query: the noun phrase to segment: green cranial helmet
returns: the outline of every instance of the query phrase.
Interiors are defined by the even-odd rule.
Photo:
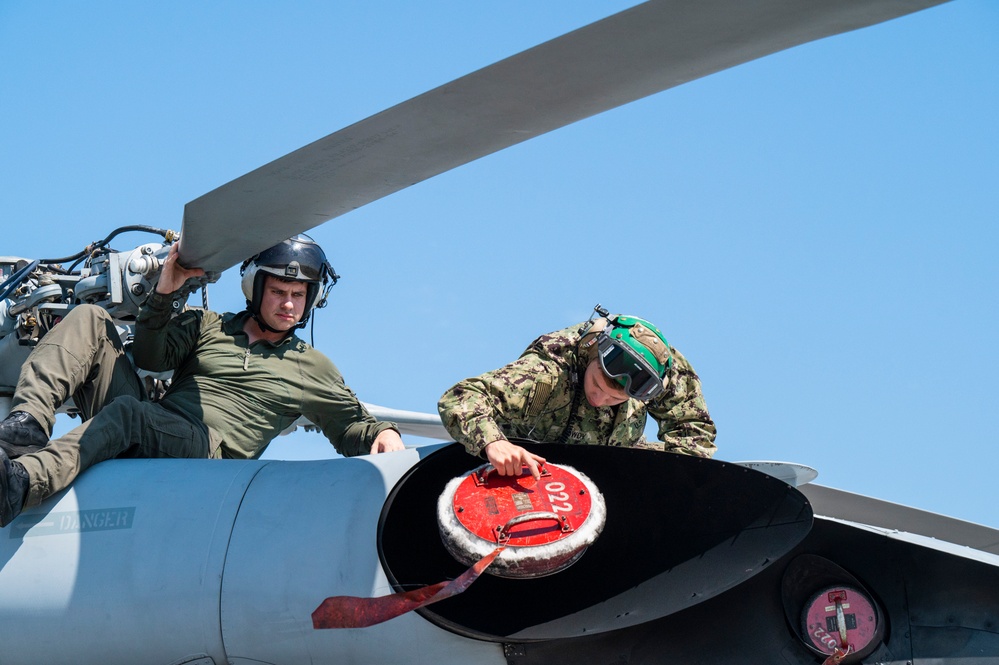
[[[611,319],[597,339],[598,355],[605,374],[621,385],[630,397],[645,401],[653,399],[664,390],[664,378],[673,361],[672,354],[667,340],[658,328],[646,320],[637,317],[620,315]]]

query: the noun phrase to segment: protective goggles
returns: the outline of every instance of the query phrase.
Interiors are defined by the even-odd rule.
[[[608,377],[615,380],[622,385],[630,397],[646,402],[654,398],[665,389],[662,379],[645,358],[627,344],[616,340],[606,335],[601,335],[598,339],[598,355],[602,369]]]

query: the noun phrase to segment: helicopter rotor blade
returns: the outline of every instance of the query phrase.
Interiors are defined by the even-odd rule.
[[[453,439],[444,427],[438,414],[410,411],[381,406],[369,403],[363,403],[370,414],[379,421],[394,421],[402,434],[449,441]]]
[[[217,273],[280,241],[385,196],[476,159],[585,118],[733,66],[810,41],[868,26],[939,4],[948,0],[826,0],[817,3],[794,0],[652,0],[584,27],[465,76],[370,117],[293,152],[224,185],[187,204],[183,215],[181,263]]]

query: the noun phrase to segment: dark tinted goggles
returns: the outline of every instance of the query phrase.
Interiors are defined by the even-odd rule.
[[[607,336],[601,336],[598,340],[598,355],[602,368],[606,375],[621,384],[630,397],[646,402],[660,394],[664,388],[663,383],[658,374],[642,356],[625,344],[619,343]]]

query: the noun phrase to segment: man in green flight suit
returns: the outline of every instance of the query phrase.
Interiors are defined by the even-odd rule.
[[[143,384],[128,359],[112,319],[104,309],[90,305],[77,306],[41,340],[22,367],[9,416],[0,423],[0,527],[7,525],[25,508],[34,506],[66,487],[89,466],[114,457],[258,458],[272,439],[303,415],[317,425],[339,452],[347,456],[398,450],[404,447],[395,424],[375,421],[347,386],[333,362],[294,334],[324,300],[337,278],[320,247],[308,236],[298,235],[250,258],[242,265],[242,285],[248,309],[235,315],[193,309],[182,312],[184,283],[205,273],[199,268],[187,269],[178,264],[178,244],[172,245],[155,288],[139,310],[132,353],[137,366],[155,372],[174,370],[170,386],[160,401],[150,401]],[[72,396],[85,422],[66,434],[49,442],[56,410]]]
[[[520,475],[525,464],[536,478],[544,458],[508,441],[512,436],[547,443],[558,442],[649,448],[710,458],[715,451],[716,428],[708,412],[698,377],[686,359],[668,344],[660,330],[647,321],[633,316],[610,315],[598,305],[595,309],[599,317],[537,338],[516,361],[496,370],[460,382],[444,393],[437,406],[446,430],[473,455],[484,455],[501,475]],[[657,420],[659,442],[647,442],[643,434],[647,415]]]

